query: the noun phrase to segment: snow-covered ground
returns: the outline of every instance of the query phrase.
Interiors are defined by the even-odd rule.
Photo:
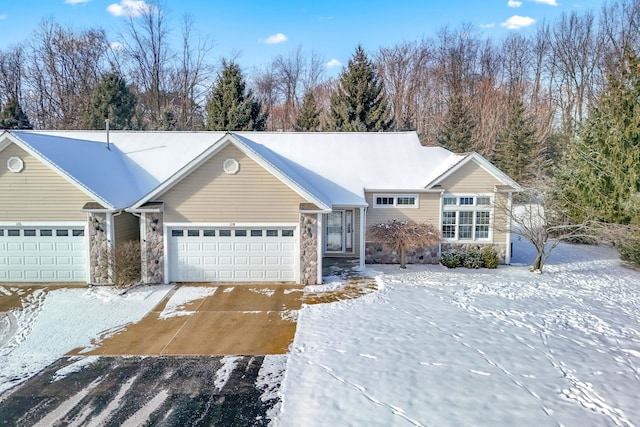
[[[344,425],[391,426],[621,426],[640,425],[640,273],[622,267],[614,250],[605,247],[562,245],[553,253],[543,274],[531,274],[525,265],[488,270],[447,269],[441,266],[411,266],[404,272],[393,266],[373,266],[381,290],[358,299],[303,307],[280,393],[282,404],[273,424],[281,426],[340,426]],[[526,243],[516,242],[513,262],[528,263],[533,260],[532,248]]]
[[[411,266],[403,272],[395,266],[374,265],[367,273],[375,277],[380,289],[356,299],[305,306],[299,311],[297,333],[289,355],[266,357],[258,382],[265,400],[278,394],[283,402],[269,412],[275,426],[445,426],[449,425],[502,426],[522,425],[549,426],[640,426],[640,273],[621,266],[614,250],[606,247],[562,245],[555,250],[543,274],[531,274],[526,266],[534,257],[529,244],[516,241],[514,262],[523,264],[491,270],[447,269],[441,266]],[[23,301],[24,308],[0,319],[0,393],[31,376],[74,348],[90,346],[95,339],[144,317],[169,291],[168,285],[134,289],[123,295],[111,288],[37,290]],[[189,302],[202,296],[202,289],[186,288],[174,294],[163,315],[190,315]],[[229,356],[216,379],[222,385],[237,361]],[[316,288],[323,291],[339,289],[341,283],[332,283]],[[70,370],[95,362],[90,358],[78,360]],[[0,286],[0,294],[8,295],[20,289]]]
[[[0,393],[29,378],[70,351],[80,347],[91,348],[95,340],[116,332],[128,324],[141,320],[170,290],[171,286],[163,285],[135,288],[122,295],[118,289],[106,287],[56,289],[50,291],[45,288],[38,289],[22,300],[23,306],[22,310],[13,310],[2,317],[0,325]],[[9,295],[23,291],[17,287],[0,287],[0,294]]]

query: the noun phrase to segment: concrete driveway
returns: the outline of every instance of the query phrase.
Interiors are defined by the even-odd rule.
[[[145,318],[114,335],[104,339],[93,350],[77,349],[67,355],[84,355],[117,356],[121,355],[160,356],[181,355],[185,356],[258,355],[285,354],[295,335],[297,314],[302,304],[303,286],[291,284],[238,284],[228,285],[206,284],[180,284],[155,308]],[[181,315],[167,317],[163,315],[173,296],[184,286],[194,286],[215,289],[213,295],[189,301],[181,309]]]

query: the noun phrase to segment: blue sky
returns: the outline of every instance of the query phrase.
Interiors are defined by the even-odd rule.
[[[182,16],[187,13],[192,16],[198,31],[213,38],[215,43],[211,61],[215,63],[221,58],[239,53],[238,61],[244,69],[267,65],[276,55],[291,52],[301,46],[305,52],[316,51],[328,64],[329,74],[336,74],[352,55],[357,45],[362,44],[366,51],[373,52],[381,46],[391,46],[402,41],[413,41],[436,35],[437,31],[445,26],[456,28],[465,23],[471,24],[482,34],[495,38],[503,38],[508,32],[533,30],[544,20],[554,20],[564,12],[591,9],[597,12],[605,2],[601,0],[404,0],[391,1],[333,0],[309,1],[277,0],[268,1],[164,0],[167,16],[177,37]],[[50,18],[77,30],[98,26],[104,28],[114,41],[128,14],[135,15],[137,8],[145,2],[138,0],[0,0],[0,50],[27,39],[43,19]]]

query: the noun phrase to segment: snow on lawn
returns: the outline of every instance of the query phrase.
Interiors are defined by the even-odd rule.
[[[378,292],[353,300],[306,306],[300,312],[297,330],[281,391],[282,407],[273,424],[281,426],[381,425],[388,426],[501,426],[524,425],[549,426],[601,425],[622,426],[640,425],[640,273],[621,267],[614,250],[606,247],[559,245],[543,274],[531,274],[525,266],[534,256],[529,245],[516,240],[514,261],[524,264],[491,270],[447,269],[441,266],[411,266],[404,272],[393,266],[374,266],[382,287]]]
[[[170,290],[172,286],[136,287],[121,295],[118,289],[107,287],[79,288],[66,288],[53,290],[39,289],[23,300],[23,309],[10,311],[8,315],[15,324],[11,331],[11,336],[6,339],[0,347],[0,393],[29,378],[70,351],[80,347],[89,347],[105,333],[112,332],[128,324],[141,320]]]

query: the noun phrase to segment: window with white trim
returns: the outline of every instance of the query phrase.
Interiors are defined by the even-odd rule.
[[[374,194],[373,199],[374,207],[381,208],[401,207],[405,207],[418,208],[418,195],[416,194],[395,195],[391,194]]]
[[[491,196],[447,195],[443,197],[442,237],[447,240],[474,241],[491,240],[492,213],[491,208]]]

